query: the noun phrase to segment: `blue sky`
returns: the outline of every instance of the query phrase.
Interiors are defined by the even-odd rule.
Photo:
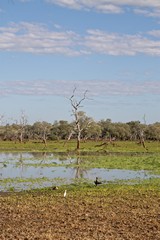
[[[109,118],[114,122],[125,122],[137,120],[143,122],[144,114],[147,124],[160,121],[159,103],[160,99],[160,0],[155,0],[33,0],[0,0],[0,115],[4,117],[6,123],[11,119],[19,119],[22,111],[26,114],[29,123],[41,121],[53,122],[60,119],[71,121],[73,118],[69,98],[76,86],[76,99],[82,99],[84,91],[88,89],[87,98],[83,103],[82,110],[96,121]]]

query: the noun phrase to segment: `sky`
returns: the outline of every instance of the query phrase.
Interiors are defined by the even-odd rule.
[[[75,88],[75,99],[78,101],[84,97],[85,90],[88,93],[79,110],[85,112],[87,116],[91,117],[96,121],[110,119],[114,122],[145,121],[148,125],[160,121],[160,112],[159,108],[160,96],[160,0],[0,0],[0,115],[7,122],[20,119],[22,112],[26,115],[28,122],[32,124],[37,121],[46,121],[52,123],[57,120],[66,120],[70,122],[73,120],[72,109],[70,99]]]

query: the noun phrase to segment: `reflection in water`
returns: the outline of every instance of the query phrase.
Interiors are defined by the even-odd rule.
[[[87,171],[83,168],[81,166],[81,161],[80,156],[77,156],[76,166],[74,167],[75,173],[75,178],[77,179],[84,178],[84,173],[85,175]]]
[[[142,179],[147,179],[155,176],[150,174],[146,171],[137,171],[129,170],[113,169],[95,168],[87,170],[82,167],[82,161],[79,154],[76,159],[69,156],[61,155],[60,159],[52,153],[34,153],[0,153],[0,191],[5,190],[10,187],[13,187],[20,190],[23,189],[38,187],[52,186],[52,184],[56,182],[56,185],[64,184],[73,182],[73,179],[88,179],[94,183],[96,177],[99,177],[104,182],[122,180],[129,180],[137,178],[141,180]],[[5,179],[9,178],[11,179],[10,183],[5,183]],[[35,185],[32,182],[37,179],[39,179]],[[61,166],[64,162],[66,166]],[[22,181],[17,181],[18,178]]]

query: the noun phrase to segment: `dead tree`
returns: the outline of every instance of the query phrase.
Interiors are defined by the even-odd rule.
[[[19,139],[20,143],[22,143],[24,139],[25,130],[27,122],[27,118],[24,112],[25,111],[21,111],[21,115],[19,125]]]
[[[143,146],[146,150],[148,150],[145,144],[144,131],[142,130],[140,130],[139,135],[139,144]]]
[[[15,144],[17,141],[17,139],[20,143],[24,143],[24,138],[27,122],[27,118],[24,112],[25,111],[21,111],[21,115],[19,121],[18,120],[14,120],[15,122],[14,127],[15,125],[14,138]]]
[[[71,138],[72,134],[75,132],[77,136],[77,146],[76,148],[77,150],[80,149],[81,134],[84,128],[85,127],[82,127],[80,119],[81,119],[81,117],[79,113],[79,109],[82,107],[81,104],[86,98],[86,95],[88,91],[86,90],[84,93],[83,97],[78,101],[76,100],[75,95],[76,88],[74,88],[73,93],[74,94],[70,97],[70,101],[72,108],[73,115],[75,119],[75,128],[70,135],[69,138]]]

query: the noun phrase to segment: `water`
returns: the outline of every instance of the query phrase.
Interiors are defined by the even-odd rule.
[[[114,169],[94,168],[87,170],[81,168],[80,165],[73,167],[72,163],[76,163],[77,159],[61,156],[57,157],[52,153],[0,153],[0,191],[5,191],[13,188],[18,191],[24,189],[30,189],[40,187],[44,187],[72,183],[76,179],[85,179],[88,181],[94,182],[96,176],[98,177],[106,183],[109,181],[127,180],[138,179],[140,180],[155,177],[154,175],[144,170],[138,171],[119,169]]]

